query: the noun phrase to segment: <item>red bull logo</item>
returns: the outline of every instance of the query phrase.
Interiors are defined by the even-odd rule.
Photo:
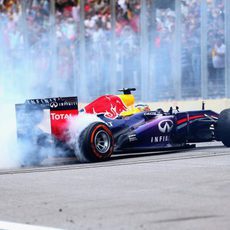
[[[127,108],[119,96],[113,95],[105,95],[107,96],[102,96],[97,99],[91,103],[87,105],[84,109],[84,110],[86,113],[95,114],[103,114],[106,118],[113,119],[117,118],[120,113],[127,110]]]

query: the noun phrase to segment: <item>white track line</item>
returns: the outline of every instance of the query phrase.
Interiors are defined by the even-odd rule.
[[[0,230],[62,230],[60,229],[48,227],[45,227],[32,225],[26,224],[22,224],[10,222],[0,221]]]

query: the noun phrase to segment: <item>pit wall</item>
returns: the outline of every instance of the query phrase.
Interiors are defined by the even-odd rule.
[[[150,106],[151,110],[155,110],[159,108],[161,108],[165,111],[168,111],[171,106],[174,108],[177,106],[179,107],[179,111],[199,110],[203,109],[202,108],[202,103],[204,100],[205,104],[205,109],[210,110],[212,110],[218,113],[227,108],[230,108],[230,99],[216,99],[200,100],[202,99],[198,100],[180,101],[169,101],[155,102],[151,102],[145,103],[143,104],[147,104]],[[83,108],[86,104],[84,103],[79,103],[79,108]],[[137,105],[140,102],[136,102]]]

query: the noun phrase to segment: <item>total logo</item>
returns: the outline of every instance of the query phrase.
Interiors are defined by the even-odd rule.
[[[172,131],[173,125],[173,121],[171,120],[163,120],[159,122],[158,125],[159,131],[162,133],[170,133],[171,129]]]
[[[51,113],[50,115],[52,120],[61,120],[70,119],[72,117],[71,114],[61,114]]]

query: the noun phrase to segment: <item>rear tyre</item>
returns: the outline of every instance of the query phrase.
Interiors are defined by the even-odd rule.
[[[114,140],[112,134],[112,133],[106,124],[101,122],[95,122],[91,124],[81,133],[79,140],[79,147],[80,151],[83,156],[80,160],[85,158],[85,161],[90,162],[95,162],[108,160],[113,152],[114,144]]]
[[[223,110],[220,114],[217,123],[216,131],[216,135],[218,140],[222,141],[222,142],[226,147],[230,147],[230,109],[225,109],[227,110]]]

